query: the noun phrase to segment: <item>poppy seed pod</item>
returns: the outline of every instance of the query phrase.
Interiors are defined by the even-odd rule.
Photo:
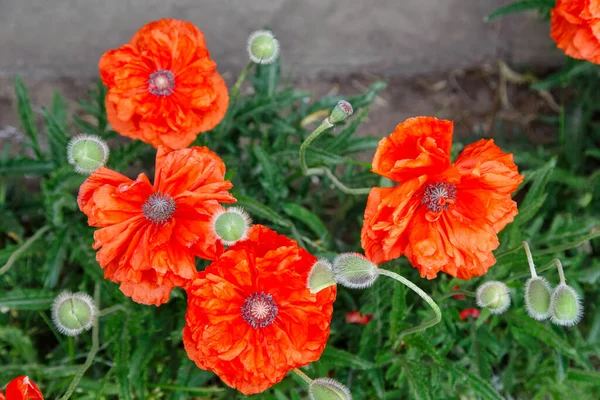
[[[268,30],[257,30],[249,36],[247,44],[247,51],[252,62],[259,64],[271,64],[276,60],[279,54],[279,43],[272,32]]]
[[[335,124],[344,120],[353,114],[353,110],[352,105],[348,102],[344,100],[340,100],[333,109],[329,115],[328,119],[331,124]]]
[[[538,276],[528,279],[525,285],[525,303],[527,312],[530,317],[536,320],[541,321],[547,319],[551,313],[550,307],[551,303],[551,286],[545,278]]]
[[[213,218],[213,226],[216,236],[226,245],[232,245],[240,240],[244,240],[247,236],[247,232],[251,225],[251,219],[244,209],[237,207],[231,207],[233,208],[224,209],[217,213]]]
[[[87,293],[76,293],[64,292],[55,298],[52,307],[52,319],[55,326],[60,333],[69,336],[76,336],[92,327],[95,322],[97,310],[92,298]]]
[[[311,400],[351,400],[352,396],[348,388],[337,381],[329,378],[317,378],[312,381],[309,386],[309,395]]]
[[[74,167],[76,172],[83,174],[90,174],[99,168],[104,166],[108,159],[110,151],[105,141],[95,135],[82,134],[72,138],[67,145],[67,157],[68,163]]]
[[[476,301],[478,306],[482,308],[488,308],[492,314],[501,314],[509,308],[511,301],[509,289],[504,283],[497,281],[489,281],[478,287],[476,294]]]
[[[551,298],[551,321],[555,324],[563,326],[572,326],[578,323],[581,319],[583,315],[583,308],[578,295],[572,287],[562,283],[555,288]]]
[[[310,292],[314,294],[328,287],[336,284],[335,276],[332,270],[332,265],[328,260],[321,259],[316,262],[312,267],[307,280],[307,286]]]
[[[336,257],[333,262],[333,271],[337,282],[346,287],[356,289],[363,289],[372,286],[379,275],[378,266],[370,261],[362,255],[357,253],[345,253]]]

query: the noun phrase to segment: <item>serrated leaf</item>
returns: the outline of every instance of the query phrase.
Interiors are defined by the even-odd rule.
[[[481,396],[483,400],[503,400],[502,396],[487,382],[480,377],[474,374],[463,367],[456,365],[452,365],[451,371],[455,374],[459,375],[464,378],[467,382],[467,386]]]
[[[67,164],[67,145],[69,140],[66,134],[66,126],[61,126],[54,116],[44,108],[42,108],[42,114],[45,122],[48,135],[48,142],[50,149],[50,154],[51,160],[55,167],[59,168],[60,167]]]
[[[263,148],[259,146],[254,146],[253,151],[261,167],[262,176],[258,180],[273,204],[277,204],[288,196],[289,191],[280,172],[281,168],[277,166]]]
[[[24,157],[16,157],[3,160],[0,160],[0,177],[9,177],[13,176],[22,177],[26,175],[43,175],[51,172],[53,168],[53,164],[50,162],[42,160],[37,160]]]
[[[14,87],[17,100],[17,106],[21,124],[25,132],[31,143],[31,145],[38,159],[43,159],[43,155],[39,143],[39,135],[35,120],[35,116],[32,109],[27,89],[24,84],[21,78],[17,75],[14,80]]]
[[[429,388],[430,388],[428,376],[428,370],[424,365],[410,361],[405,361],[401,357],[401,363],[403,367],[402,372],[405,377],[406,377],[409,384],[409,388],[411,393],[411,399],[422,400],[431,400],[432,398]]]

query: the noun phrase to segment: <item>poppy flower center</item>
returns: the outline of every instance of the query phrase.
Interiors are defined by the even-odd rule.
[[[266,294],[262,292],[256,292],[248,297],[245,301],[241,309],[242,313],[241,312],[242,317],[248,324],[254,328],[264,328],[272,323],[278,313],[278,308],[271,295]]]
[[[175,86],[175,76],[171,71],[167,70],[158,70],[151,74],[148,81],[148,91],[152,94],[156,96],[163,96],[163,97],[171,95],[173,93]]]
[[[171,196],[160,193],[154,193],[147,198],[142,207],[143,215],[150,221],[155,224],[162,224],[170,220],[176,209],[176,202]]]
[[[426,185],[421,202],[424,205],[432,212],[437,213],[448,209],[450,204],[454,202],[456,198],[456,188],[454,184],[443,182],[435,182],[435,183]]]

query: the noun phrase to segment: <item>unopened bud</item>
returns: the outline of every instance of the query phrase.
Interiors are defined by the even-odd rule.
[[[342,285],[349,288],[360,289],[371,287],[379,276],[378,267],[362,255],[357,253],[345,253],[336,257],[333,262],[333,271],[337,282]]]
[[[476,296],[477,305],[482,308],[488,308],[491,314],[501,314],[509,308],[511,300],[509,289],[504,283],[497,281],[488,281],[482,285],[477,289]]]
[[[76,172],[83,174],[90,174],[99,168],[105,165],[109,156],[109,149],[105,141],[98,136],[82,134],[72,138],[68,144],[67,149],[67,157],[68,163],[74,167]]]
[[[92,298],[87,293],[76,293],[64,292],[55,298],[52,307],[52,319],[55,326],[60,333],[70,336],[75,336],[92,327],[95,321],[97,310]]]
[[[581,319],[583,315],[583,309],[578,295],[572,287],[565,284],[559,284],[555,289],[552,295],[551,302],[551,321],[557,325],[566,326],[572,326],[578,323]]]
[[[279,54],[279,43],[271,31],[265,30],[259,30],[254,32],[249,36],[247,44],[247,51],[252,62],[259,64],[271,64],[276,60]]]
[[[348,102],[344,100],[340,100],[330,113],[328,119],[331,124],[335,124],[344,120],[353,114],[353,110],[352,105]]]
[[[311,400],[351,400],[352,396],[348,388],[339,382],[329,378],[318,378],[313,380],[309,387],[309,395]]]
[[[551,286],[545,278],[538,276],[528,279],[525,285],[525,303],[527,312],[530,317],[536,320],[541,321],[547,319],[551,313],[550,307],[551,301]]]
[[[251,219],[244,209],[237,207],[231,207],[233,208],[223,209],[215,214],[213,218],[213,226],[216,236],[222,241],[224,245],[232,245],[238,241],[246,239],[248,230],[251,224]]]
[[[312,267],[309,273],[307,281],[307,286],[309,289],[310,293],[317,293],[322,290],[328,287],[336,284],[335,277],[332,270],[332,265],[328,260],[321,259],[316,262]]]

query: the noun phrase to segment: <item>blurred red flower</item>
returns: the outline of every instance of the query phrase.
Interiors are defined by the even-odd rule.
[[[352,311],[347,313],[346,318],[346,322],[349,323],[354,323],[366,325],[367,324],[372,320],[373,316],[372,314],[362,314],[358,311]]]
[[[475,308],[470,308],[464,310],[460,312],[459,316],[462,321],[466,321],[468,317],[472,317],[476,319],[480,316],[481,312],[479,309]]]
[[[39,388],[30,380],[28,376],[21,376],[12,380],[6,387],[6,400],[43,400],[43,396]],[[0,394],[0,400],[4,400],[5,398],[1,391]]]
[[[194,256],[210,260],[216,258],[223,250],[223,245],[212,231],[211,218],[215,212],[222,209],[220,203],[231,203],[236,201],[227,191],[232,187],[230,182],[224,180],[225,165],[217,155],[205,147],[195,147],[179,150],[171,150],[161,146],[157,150],[154,186],[150,182],[144,173],[140,174],[135,181],[107,168],[101,168],[92,174],[80,188],[78,200],[79,209],[87,215],[89,225],[101,228],[94,233],[94,249],[99,249],[96,257],[104,271],[105,277],[119,284],[121,291],[138,303],[159,305],[168,301],[171,290],[176,286],[183,286],[197,273]]]
[[[450,160],[453,126],[452,122],[429,117],[416,117],[399,124],[391,136],[381,140],[373,160],[373,172],[399,183],[395,188],[372,188],[368,199],[361,236],[363,247],[368,258],[376,263],[382,263],[406,255],[412,265],[420,271],[420,276],[434,279],[440,270],[462,280],[482,275],[496,262],[492,252],[499,245],[497,233],[517,215],[517,206],[510,196],[524,179],[519,174],[512,155],[504,153],[490,140],[481,140],[467,146],[452,165]]]
[[[306,365],[320,358],[330,333],[330,326],[336,290],[334,285],[312,295],[307,287],[308,275],[317,258],[298,246],[296,242],[261,225],[255,225],[250,229],[248,239],[234,244],[194,279],[187,289],[188,305],[183,336],[184,345],[188,355],[200,368],[212,370],[228,385],[237,389],[246,395],[260,393],[283,379],[289,370]]]
[[[560,48],[569,56],[578,59],[583,59],[595,63],[600,63],[600,3],[596,0],[557,0],[555,8],[551,11],[551,36]]]
[[[107,117],[114,129],[122,135],[149,143],[155,147],[162,145],[177,149],[186,147],[191,144],[199,133],[212,129],[221,121],[227,110],[229,98],[226,84],[216,70],[216,63],[211,59],[207,49],[203,33],[191,23],[172,19],[164,19],[146,24],[133,37],[130,42],[117,49],[107,51],[100,60],[99,65],[102,80],[108,89],[106,100]]]
[[[452,297],[457,300],[465,300],[466,298],[466,296],[462,294],[454,294]],[[458,285],[454,285],[452,289],[453,291],[460,290],[460,286]]]

